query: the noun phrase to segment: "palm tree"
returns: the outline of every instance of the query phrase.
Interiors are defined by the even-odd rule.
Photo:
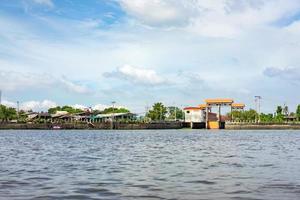
[[[4,120],[6,122],[12,119],[16,118],[16,110],[15,108],[7,107],[3,105],[0,105],[0,119],[3,123]]]

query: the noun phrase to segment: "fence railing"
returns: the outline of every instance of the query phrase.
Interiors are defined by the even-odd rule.
[[[280,122],[264,122],[248,121],[226,121],[225,123],[228,125],[300,125],[300,121],[296,121]]]

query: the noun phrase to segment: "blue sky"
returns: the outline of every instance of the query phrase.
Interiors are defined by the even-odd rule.
[[[125,106],[138,113],[144,112],[145,108],[157,101],[170,105],[184,106],[201,104],[204,98],[224,97],[233,98],[238,102],[245,102],[248,108],[254,108],[254,95],[262,95],[262,112],[272,112],[276,105],[288,104],[292,112],[300,101],[299,87],[300,83],[300,0],[295,0],[122,0],[0,0],[0,88],[3,94],[1,102],[14,107],[16,101],[21,101],[21,107],[42,110],[55,105],[91,106],[97,108],[102,108],[114,101],[119,105]]]

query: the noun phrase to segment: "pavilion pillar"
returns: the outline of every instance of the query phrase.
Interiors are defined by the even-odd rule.
[[[218,119],[219,129],[221,126],[221,105],[218,105]]]
[[[209,119],[207,118],[209,117],[208,112],[208,105],[206,105],[206,118],[205,116],[206,122],[205,121],[206,125],[206,129],[208,129],[209,128],[208,123]]]
[[[232,114],[233,110],[232,105],[230,106],[231,110],[231,121],[233,121],[233,112]]]

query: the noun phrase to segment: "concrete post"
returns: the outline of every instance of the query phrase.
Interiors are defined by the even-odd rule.
[[[208,123],[208,105],[206,105],[206,129],[208,129],[209,128]]]
[[[221,105],[218,105],[218,119],[219,129],[221,126]]]
[[[231,121],[233,121],[233,112],[232,114],[233,110],[232,105],[231,106]]]

